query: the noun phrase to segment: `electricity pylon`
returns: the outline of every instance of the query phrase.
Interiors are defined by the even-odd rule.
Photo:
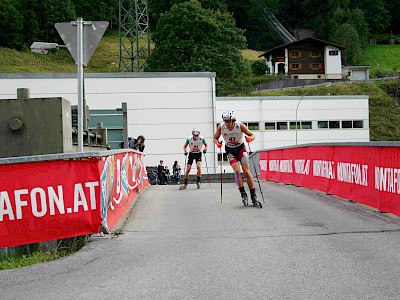
[[[119,36],[120,50],[118,70],[120,72],[139,72],[144,71],[144,67],[150,54],[150,38],[149,17],[147,7],[148,0],[119,0]]]

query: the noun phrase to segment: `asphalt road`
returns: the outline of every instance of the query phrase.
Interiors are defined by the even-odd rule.
[[[345,299],[400,299],[400,220],[362,206],[320,193],[292,186],[262,182],[265,200],[264,209],[242,206],[239,193],[233,183],[223,185],[223,203],[220,202],[220,185],[204,183],[200,191],[191,184],[185,191],[178,191],[176,186],[151,186],[139,198],[119,236],[111,236],[95,238],[79,252],[59,260],[13,270],[0,271],[0,299]]]

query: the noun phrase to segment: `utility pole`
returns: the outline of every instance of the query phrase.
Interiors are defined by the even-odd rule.
[[[149,18],[147,6],[148,0],[119,0],[119,36],[120,50],[118,70],[120,72],[139,72],[143,71],[148,58],[150,55],[150,37]]]

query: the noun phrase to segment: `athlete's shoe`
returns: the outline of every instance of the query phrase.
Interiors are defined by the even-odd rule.
[[[251,197],[252,202],[253,206],[258,206],[259,201],[258,200],[256,194],[252,194]]]
[[[187,183],[183,183],[179,189],[180,190],[186,189],[187,185]]]
[[[246,193],[247,192],[241,192],[242,202],[244,206],[248,206],[248,197]]]
[[[199,180],[197,183],[197,188],[200,188],[201,184],[201,182]]]

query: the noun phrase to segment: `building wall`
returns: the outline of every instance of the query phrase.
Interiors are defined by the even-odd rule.
[[[342,70],[341,72],[342,67],[341,60],[341,53],[340,49],[337,48],[332,46],[326,46],[324,55],[325,61],[325,74],[334,76],[336,77],[330,77],[327,79],[337,79],[337,75],[340,75],[340,79]],[[338,51],[338,55],[329,55],[329,51]]]
[[[368,96],[330,96],[284,97],[215,97],[215,79],[213,73],[144,73],[142,74],[99,74],[87,76],[85,80],[87,104],[91,110],[112,109],[121,107],[121,102],[127,102],[128,110],[128,135],[134,137],[142,133],[146,138],[145,160],[146,166],[156,166],[161,158],[171,168],[174,161],[177,159],[183,169],[185,161],[182,149],[186,138],[191,135],[192,128],[197,127],[209,143],[209,152],[207,156],[207,166],[210,173],[220,172],[218,157],[219,150],[215,148],[212,140],[217,124],[221,122],[221,114],[224,109],[231,108],[236,109],[238,120],[258,124],[258,129],[253,131],[257,139],[250,145],[252,151],[292,145],[299,144],[333,142],[369,142],[369,119]],[[57,75],[0,75],[0,99],[16,98],[16,90],[21,87],[30,88],[31,97],[63,97],[77,105],[77,77]],[[339,121],[341,127],[342,122],[363,121],[363,128],[318,128],[318,121]],[[295,125],[297,104],[297,121],[312,122],[312,129],[290,129],[290,121]],[[286,129],[265,130],[266,123],[289,122]],[[223,162],[223,169],[227,172],[232,172],[227,162]],[[208,171],[203,162],[203,175]],[[191,174],[195,173],[194,167]]]
[[[299,97],[292,96],[288,97],[217,97],[216,114],[216,119],[221,121],[221,114],[224,109],[228,108],[232,108],[236,110],[237,120],[244,122],[259,122],[259,130],[253,130],[256,137],[255,141],[251,143],[251,150],[269,149],[286,146],[295,145],[297,136],[297,144],[333,142],[369,142],[369,113],[368,96],[313,96]],[[287,129],[283,129],[265,130],[265,122],[270,123],[287,122]],[[364,128],[341,128],[344,121],[347,125],[350,121],[362,121]],[[340,128],[318,128],[318,122],[325,122],[325,121],[333,123],[338,120]],[[297,122],[311,122],[312,129],[295,129],[296,117],[296,107],[297,109]],[[290,129],[290,121],[294,127]]]
[[[186,138],[190,135],[193,127],[197,126],[210,145],[209,151],[214,152],[212,137],[214,130],[213,107],[215,107],[215,73],[126,73],[104,74],[85,74],[85,83],[86,103],[91,110],[97,110],[121,108],[123,102],[127,103],[128,113],[128,135],[134,137],[140,134],[146,136],[145,163],[149,166],[158,166],[160,159],[164,160],[164,164],[172,168],[173,163],[177,159],[183,170],[185,158],[182,149]],[[70,101],[72,105],[77,105],[77,81],[76,74],[1,74],[0,79],[0,99],[16,98],[17,88],[29,88],[31,98],[48,97],[63,97]],[[207,160],[209,170],[215,170],[214,155],[208,155]],[[204,174],[207,168],[204,166]]]

